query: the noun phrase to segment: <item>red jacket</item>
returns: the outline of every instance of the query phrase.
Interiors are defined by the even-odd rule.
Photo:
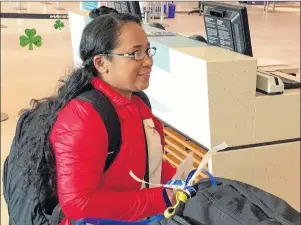
[[[137,220],[163,212],[166,208],[166,204],[164,200],[162,188],[151,188],[141,190],[141,183],[137,182],[128,174],[131,169],[138,177],[143,179],[146,165],[145,163],[144,138],[142,120],[152,118],[155,124],[155,128],[161,137],[162,150],[164,145],[163,125],[154,117],[149,109],[139,97],[133,96],[130,101],[115,91],[107,84],[98,78],[93,78],[92,82],[93,86],[104,93],[110,100],[114,106],[119,117],[123,142],[119,154],[109,169],[103,174],[104,165],[108,152],[108,138],[106,129],[101,118],[91,104],[78,99],[71,100],[59,113],[51,132],[50,138],[56,159],[58,190],[59,201],[66,218],[71,218],[77,219],[88,217],[126,220],[131,221]],[[167,162],[163,162],[162,167],[162,183],[167,182],[175,174],[175,169]],[[61,224],[69,224],[66,219]]]

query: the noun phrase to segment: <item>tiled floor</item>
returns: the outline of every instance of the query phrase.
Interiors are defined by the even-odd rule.
[[[1,123],[1,169],[3,162],[9,151],[9,147],[14,133],[18,112],[22,108],[27,107],[31,98],[40,98],[53,93],[58,84],[58,80],[72,69],[72,54],[68,20],[64,20],[65,28],[61,31],[55,30],[53,27],[55,20],[45,20],[1,19],[1,24],[7,25],[7,28],[1,28],[1,111],[9,114],[9,120]],[[249,20],[251,33],[254,56],[258,58],[267,58],[285,62],[295,67],[300,67],[300,8],[291,11],[283,10],[267,14],[257,7],[248,7]],[[167,30],[179,32],[186,35],[199,34],[205,35],[203,18],[197,15],[177,14],[175,19],[170,19],[163,21],[168,25]],[[42,36],[42,47],[34,47],[33,51],[28,51],[28,46],[24,48],[20,47],[19,42],[19,36],[22,35],[27,28],[36,28],[37,34]],[[57,13],[54,2],[50,5],[46,5],[39,2],[33,3],[26,2],[22,6],[28,9],[24,12],[43,13]],[[1,2],[1,12],[17,12],[13,8],[17,4],[14,2]],[[65,2],[60,5],[67,10],[79,11],[79,3]],[[5,205],[1,198],[1,224],[6,225],[8,223]],[[195,3],[186,3],[182,7],[186,10],[191,7]],[[58,13],[67,13],[67,11],[61,11]]]

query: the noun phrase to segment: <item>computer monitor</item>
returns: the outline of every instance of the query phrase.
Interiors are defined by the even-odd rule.
[[[238,6],[216,2],[203,2],[204,11],[203,12],[206,32],[208,44],[231,50],[239,53],[247,55],[253,57],[251,42],[249,27],[247,11],[246,7],[242,6]]]
[[[139,2],[140,1],[108,1],[107,5],[108,7],[116,9],[119,12],[123,13],[127,13],[134,14],[140,17],[140,20],[142,17]]]

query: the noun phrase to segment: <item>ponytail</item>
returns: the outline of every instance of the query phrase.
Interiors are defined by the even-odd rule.
[[[57,202],[57,195],[55,157],[49,138],[50,133],[56,119],[58,112],[70,101],[82,93],[92,88],[91,81],[94,75],[93,68],[90,66],[86,66],[76,70],[69,75],[67,79],[62,82],[57,94],[48,98],[37,100],[35,99],[31,100],[31,108],[21,111],[22,124],[20,137],[15,140],[20,149],[17,156],[13,158],[15,164],[23,168],[23,173],[24,181],[22,186],[22,190],[25,195],[30,191],[34,191],[39,194],[38,199],[32,199],[41,201],[41,209],[46,209],[49,199],[55,199]],[[30,185],[35,190],[29,189]]]

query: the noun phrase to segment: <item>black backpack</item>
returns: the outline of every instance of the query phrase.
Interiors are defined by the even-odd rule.
[[[22,115],[17,124],[16,133],[11,146],[10,153],[5,161],[3,171],[3,194],[8,207],[9,219],[9,225],[58,225],[64,217],[63,213],[57,201],[54,205],[53,199],[51,203],[55,206],[52,212],[37,212],[36,208],[39,204],[39,202],[33,202],[26,199],[21,199],[24,197],[18,191],[19,186],[22,185],[19,180],[20,176],[20,168],[14,164],[13,159],[15,158],[18,151],[17,147],[19,138],[22,133],[22,125],[25,119]],[[107,156],[104,172],[108,169],[113,162],[119,152],[121,143],[121,133],[120,122],[117,113],[108,98],[101,92],[95,89],[91,89],[78,96],[77,98],[92,104],[103,120],[108,133],[109,141],[108,151],[113,153]],[[135,92],[134,94],[142,99],[147,106],[151,109],[150,101],[144,92]],[[146,154],[146,170],[144,179],[149,180],[148,163],[148,154]],[[146,152],[147,150],[147,144],[146,146]]]
[[[174,214],[170,219],[164,218],[159,222],[156,222],[151,225],[256,225],[300,225],[300,213],[293,209],[289,204],[275,196],[250,185],[237,181],[219,178],[216,178],[216,182],[217,186],[213,187],[209,179],[203,179],[198,183],[194,187],[196,191],[196,195],[190,199],[185,203],[178,204]]]

